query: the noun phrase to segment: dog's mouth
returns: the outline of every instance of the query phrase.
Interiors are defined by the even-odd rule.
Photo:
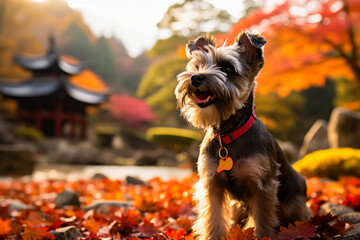
[[[205,92],[197,90],[198,91],[193,92],[193,96],[195,100],[198,104],[199,107],[206,107],[212,104],[213,104],[217,97],[216,94],[208,93],[210,92]]]

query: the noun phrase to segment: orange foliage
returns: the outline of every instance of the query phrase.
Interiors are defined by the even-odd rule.
[[[259,77],[258,91],[264,93],[274,91],[285,97],[293,90],[302,90],[314,86],[323,86],[326,77],[345,77],[353,81],[357,77],[350,65],[356,65],[355,61],[351,62],[343,56],[357,56],[352,52],[354,47],[351,41],[354,40],[359,50],[360,42],[360,34],[358,30],[360,26],[360,1],[352,0],[345,1],[349,7],[347,11],[343,0],[331,0],[316,3],[310,0],[302,1],[291,0],[277,6],[271,11],[258,10],[234,24],[227,34],[220,34],[216,36],[220,45],[227,40],[231,43],[241,30],[260,31],[269,42],[265,47],[265,65]],[[349,34],[350,26],[354,32],[354,37]],[[304,13],[299,15],[299,9]],[[360,67],[359,60],[356,64]]]
[[[4,236],[9,235],[12,229],[11,226],[11,220],[7,219],[9,220],[2,220],[0,217],[0,238]]]
[[[45,1],[41,4],[34,1],[26,0],[12,0],[10,1],[1,1],[0,5],[1,9],[0,48],[0,78],[15,80],[21,80],[30,77],[30,72],[26,71],[14,63],[13,58],[13,53],[26,54],[32,54],[41,55],[45,53],[49,33],[53,33],[57,41],[57,45],[61,47],[62,41],[67,41],[62,36],[70,24],[74,22],[78,24],[87,34],[89,39],[94,40],[96,39],[89,27],[85,23],[80,13],[71,9],[65,1]]]
[[[109,90],[106,84],[94,73],[90,70],[89,71],[88,69],[83,71],[77,75],[70,76],[70,82],[76,86],[92,92],[99,93],[107,93]]]
[[[85,239],[110,239],[122,237],[124,239],[177,239],[192,240],[196,239],[191,230],[196,216],[193,210],[195,204],[192,200],[194,191],[193,186],[199,177],[195,174],[182,180],[176,180],[164,181],[159,178],[154,178],[146,182],[145,186],[127,185],[124,181],[107,179],[99,180],[80,180],[75,181],[55,180],[47,180],[39,182],[23,182],[16,180],[0,183],[0,199],[16,199],[27,204],[38,207],[33,210],[19,210],[11,209],[7,203],[0,202],[0,239],[7,239],[55,239],[49,232],[60,227],[75,226]],[[287,227],[281,227],[278,235],[278,239],[308,239],[314,236],[324,236],[324,239],[330,239],[337,234],[342,235],[347,229],[344,222],[331,215],[319,215],[319,206],[325,202],[345,205],[360,211],[360,179],[352,177],[341,178],[338,182],[315,178],[307,179],[308,189],[308,206],[313,210],[314,216],[311,220],[303,223],[298,222]],[[79,194],[82,208],[67,206],[63,208],[55,208],[54,199],[56,195],[65,189],[71,189]],[[93,209],[85,212],[86,205],[92,204],[95,200],[104,199],[104,197],[128,202],[131,207],[102,207],[97,210]],[[236,224],[228,233],[226,240],[257,240],[253,229],[243,229]],[[272,240],[266,237],[261,240]]]

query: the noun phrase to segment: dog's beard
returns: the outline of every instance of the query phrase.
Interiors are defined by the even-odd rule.
[[[222,71],[220,67],[214,63],[214,58],[221,62],[221,50],[213,49],[209,49],[209,53],[198,51],[194,54],[187,67],[187,70],[177,76],[179,82],[176,88],[175,93],[178,105],[184,118],[196,127],[205,128],[212,126],[219,127],[220,123],[228,118],[235,113],[238,109],[242,108],[250,93],[252,84],[245,80],[246,78],[241,76],[242,65],[236,59],[236,54],[231,55],[226,47],[227,52],[223,60],[232,61],[236,72],[232,75],[230,81],[228,74]],[[191,84],[191,75],[200,73],[207,77],[200,86],[196,87]]]

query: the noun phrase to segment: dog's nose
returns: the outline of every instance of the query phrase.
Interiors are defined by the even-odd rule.
[[[204,76],[201,74],[193,74],[191,77],[191,84],[196,87],[200,86],[203,80],[204,80]]]

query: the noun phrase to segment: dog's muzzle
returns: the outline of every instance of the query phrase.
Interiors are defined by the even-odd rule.
[[[208,91],[201,91],[198,89],[197,88],[201,86],[203,83],[206,77],[202,74],[193,74],[191,77],[191,85],[195,88],[197,89],[192,94],[199,107],[203,108],[213,104],[216,99],[216,94],[212,93]]]
[[[193,74],[191,77],[191,84],[195,87],[199,87],[202,83],[205,77],[203,76],[205,75],[199,74]]]

